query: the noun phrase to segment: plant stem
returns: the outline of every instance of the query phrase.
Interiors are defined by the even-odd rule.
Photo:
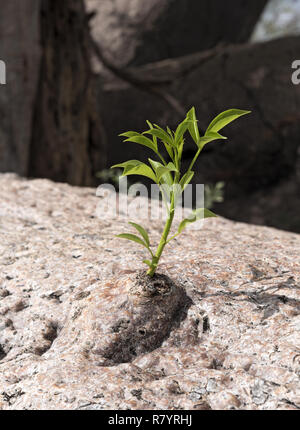
[[[157,266],[160,258],[163,252],[164,248],[168,242],[168,238],[171,228],[174,217],[175,211],[175,195],[173,191],[172,195],[169,215],[165,225],[163,233],[155,255],[152,258],[151,266],[147,272],[150,277],[153,277],[156,271]],[[203,148],[203,146],[200,146],[191,163],[188,169],[187,174],[191,171],[199,155]],[[179,171],[179,164],[178,155],[179,154],[175,153],[175,163]],[[174,180],[174,184],[178,183],[179,173],[176,173]],[[178,236],[176,234],[174,237]]]
[[[175,212],[174,205],[174,197],[173,195],[170,210],[170,214],[166,222],[162,236],[155,255],[152,259],[152,264],[151,268],[147,271],[147,273],[151,278],[154,275],[160,258],[165,247],[167,243],[168,236],[171,228],[174,217]]]
[[[161,154],[157,151],[156,155],[157,153],[157,155],[160,159],[164,165],[165,167],[167,164],[165,160]]]
[[[203,148],[203,146],[200,146],[191,163],[187,171],[188,174],[192,169],[196,161],[199,156],[199,155]]]
[[[147,272],[147,274],[151,277],[153,277],[155,273],[159,260],[166,245],[171,228],[175,213],[175,196],[174,191],[172,194],[170,208],[169,215],[164,228],[161,239],[159,244],[155,255],[152,259],[152,262],[151,267]],[[179,181],[178,180],[178,175],[176,175],[175,182]]]

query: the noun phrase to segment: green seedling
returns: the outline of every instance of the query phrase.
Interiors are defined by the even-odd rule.
[[[147,121],[149,129],[141,133],[131,131],[123,133],[119,136],[125,137],[124,142],[133,142],[145,146],[156,154],[157,160],[148,159],[149,164],[136,160],[132,160],[112,166],[112,168],[123,168],[123,176],[134,175],[140,175],[149,178],[159,186],[166,206],[167,218],[161,238],[155,253],[151,250],[148,232],[140,225],[132,222],[128,223],[138,232],[139,236],[129,233],[120,234],[116,237],[133,241],[146,248],[151,258],[143,261],[149,268],[147,273],[150,277],[154,276],[160,259],[166,245],[173,239],[183,232],[187,225],[200,219],[217,216],[207,208],[198,208],[193,211],[190,216],[182,221],[179,225],[176,233],[169,237],[175,213],[178,194],[183,192],[185,188],[191,181],[194,175],[194,166],[204,146],[213,141],[227,138],[219,134],[220,130],[233,121],[242,116],[251,112],[232,108],[220,114],[210,123],[204,135],[200,135],[195,111],[193,107],[187,114],[184,121],[180,123],[175,131],[171,131],[168,127],[164,129]],[[182,173],[181,162],[185,138],[188,133],[196,145],[194,157],[186,171]],[[168,159],[163,156],[160,145],[165,149]],[[167,186],[169,193],[165,192]]]

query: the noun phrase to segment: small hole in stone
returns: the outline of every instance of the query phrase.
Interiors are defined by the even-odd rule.
[[[134,348],[130,348],[129,350],[130,354],[132,354],[134,356],[138,355],[137,354],[135,349]]]
[[[203,321],[203,333],[209,331],[210,329],[209,319],[208,316],[204,316]]]
[[[1,345],[0,346],[0,360],[4,359],[6,356],[7,355]]]

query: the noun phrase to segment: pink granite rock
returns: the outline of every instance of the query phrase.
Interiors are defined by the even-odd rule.
[[[142,277],[144,250],[132,243],[115,239],[114,234],[129,230],[125,214],[114,220],[102,208],[101,199],[95,197],[95,189],[77,188],[44,180],[23,180],[13,175],[0,175],[0,409],[274,409],[300,409],[300,235],[268,228],[237,223],[220,218],[206,220],[201,230],[188,230],[166,248],[159,269],[160,275],[151,283],[145,283]],[[153,244],[158,241],[161,227],[155,220],[141,221],[148,230]]]

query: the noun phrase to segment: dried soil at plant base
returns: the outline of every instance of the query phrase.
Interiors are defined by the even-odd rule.
[[[13,175],[0,175],[0,409],[7,409],[209,409],[296,409],[300,407],[300,235],[268,228],[232,222],[222,218],[206,220],[201,230],[189,230],[167,247],[158,272],[168,277],[167,288],[153,295],[142,293],[136,275],[143,267],[144,250],[128,242],[115,239],[114,234],[128,230],[126,217],[113,221],[104,210],[99,219],[94,215],[98,201],[94,189],[78,188],[43,180],[22,180]],[[148,228],[153,243],[158,241],[161,229],[157,222],[136,220]],[[156,300],[155,312],[150,312],[151,300]],[[124,345],[116,355],[112,354],[120,344]]]

